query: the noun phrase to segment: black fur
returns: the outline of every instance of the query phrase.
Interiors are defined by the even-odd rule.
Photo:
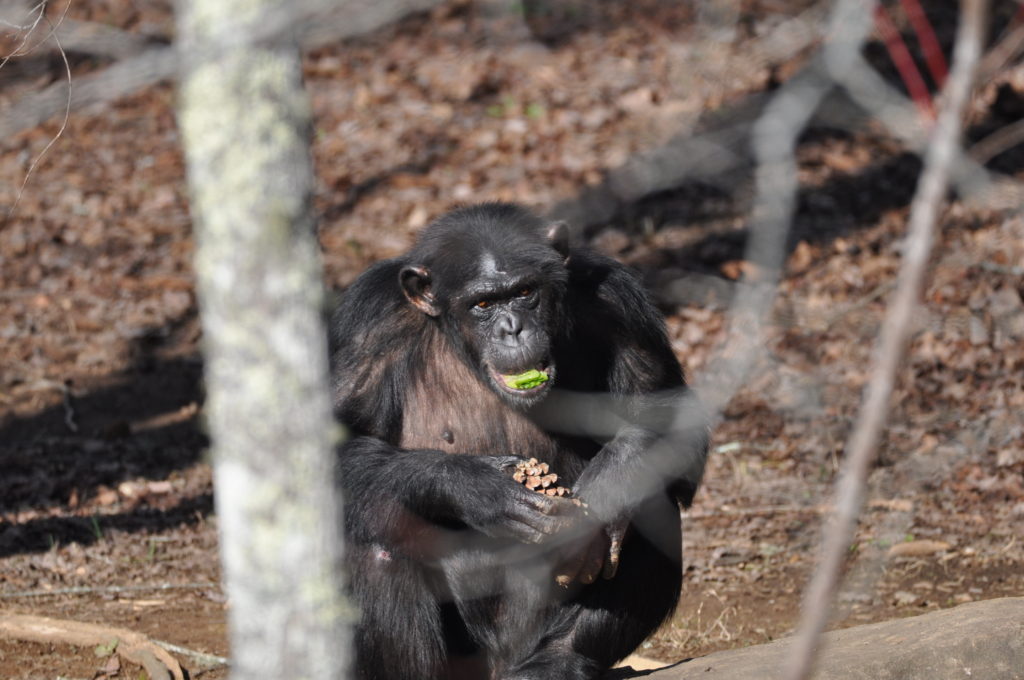
[[[354,437],[339,450],[339,479],[344,492],[348,567],[352,592],[361,613],[356,639],[358,677],[376,680],[475,678],[595,678],[632,651],[675,609],[681,582],[679,504],[688,504],[702,478],[707,435],[701,419],[678,417],[688,394],[660,316],[632,274],[617,262],[586,249],[566,250],[564,231],[511,204],[486,204],[452,211],[426,228],[409,254],[371,266],[345,294],[332,322],[332,376],[336,414]],[[586,514],[568,500],[540,495],[511,480],[508,468],[529,456],[545,461],[588,507]],[[552,379],[533,390],[508,389],[502,376],[540,369]],[[598,572],[613,565],[607,545],[626,528],[617,573],[606,579]],[[561,589],[554,578],[582,560],[589,566],[575,573],[583,580]]]

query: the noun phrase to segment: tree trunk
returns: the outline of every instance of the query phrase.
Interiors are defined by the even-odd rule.
[[[182,62],[179,120],[185,147],[197,246],[195,262],[204,338],[208,425],[212,440],[216,506],[229,609],[233,678],[340,678],[346,675],[351,614],[340,588],[341,515],[333,484],[332,450],[337,431],[330,415],[321,269],[310,209],[312,174],[308,143],[310,116],[308,100],[302,88],[299,50],[294,43],[251,40],[265,17],[287,11],[288,4],[269,0],[180,0],[178,21]]]

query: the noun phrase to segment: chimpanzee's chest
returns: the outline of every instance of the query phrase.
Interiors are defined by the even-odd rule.
[[[404,449],[434,449],[450,453],[505,456],[511,455],[545,461],[570,484],[584,467],[584,461],[577,448],[543,430],[525,414],[508,406],[467,371],[461,376],[454,371],[441,381],[418,382],[405,401],[399,446]]]

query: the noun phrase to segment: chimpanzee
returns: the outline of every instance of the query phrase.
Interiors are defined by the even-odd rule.
[[[360,616],[356,634],[357,677],[368,679],[592,679],[631,652],[673,612],[682,585],[680,505],[689,505],[700,481],[706,453],[706,426],[689,394],[661,318],[634,276],[622,265],[587,248],[570,248],[566,224],[547,222],[515,204],[491,203],[455,209],[426,227],[408,254],[373,265],[348,288],[332,321],[331,354],[335,413],[353,435],[338,451],[338,476],[343,491],[349,581]],[[516,462],[532,457],[548,463],[572,497],[537,494],[511,478]]]

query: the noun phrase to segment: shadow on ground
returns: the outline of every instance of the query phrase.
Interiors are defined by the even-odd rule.
[[[131,353],[135,360],[131,370],[91,380],[88,388],[69,384],[64,401],[26,418],[9,418],[0,424],[0,557],[22,552],[47,550],[56,543],[96,541],[107,528],[156,531],[185,522],[193,522],[212,510],[210,492],[189,487],[188,480],[179,480],[175,493],[138,503],[122,514],[95,514],[97,494],[131,480],[167,480],[200,461],[208,443],[200,423],[202,364],[196,355],[159,359],[154,335],[144,336],[132,344]]]

